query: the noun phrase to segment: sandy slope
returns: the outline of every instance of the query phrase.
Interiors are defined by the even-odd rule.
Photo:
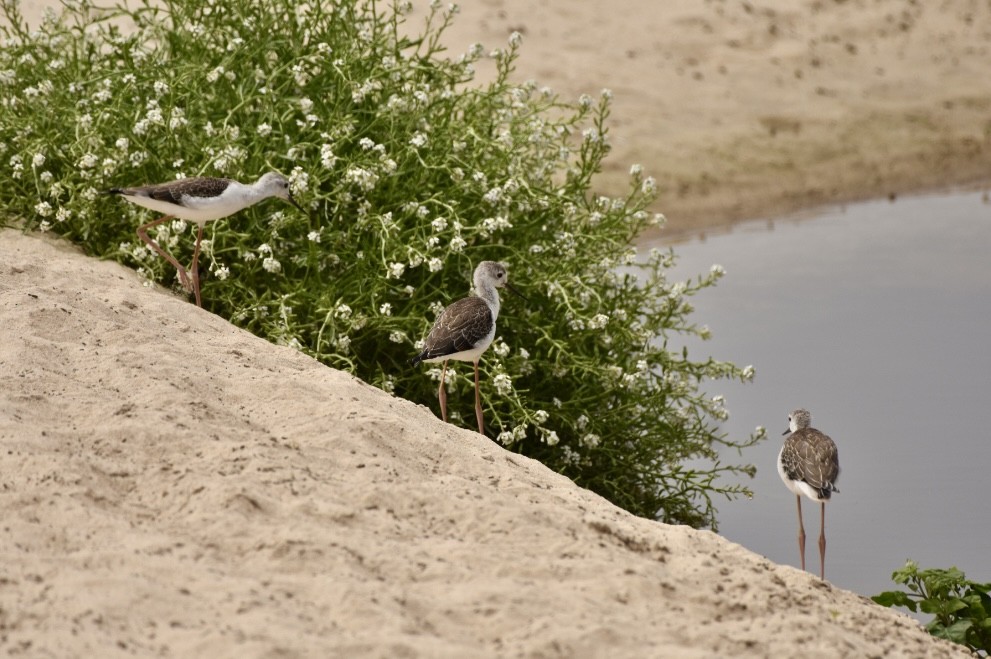
[[[789,567],[778,566],[714,534],[637,519],[538,464],[438,420],[429,410],[386,394],[291,350],[271,345],[159,290],[146,288],[135,274],[119,265],[87,258],[61,243],[8,230],[0,231],[0,422],[0,654],[62,657],[119,654],[187,656],[629,656],[964,656],[964,652],[929,637],[909,619]]]

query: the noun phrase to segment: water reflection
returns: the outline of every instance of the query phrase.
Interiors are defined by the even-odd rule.
[[[733,437],[745,437],[757,424],[768,427],[769,439],[743,456],[758,465],[754,500],[720,504],[720,533],[779,563],[798,566],[794,497],[784,487],[774,469],[789,411],[803,405],[813,413],[813,425],[836,440],[843,470],[835,497],[827,507],[827,579],[838,585],[868,595],[894,587],[889,574],[911,557],[927,568],[957,566],[972,580],[991,581],[991,516],[987,485],[991,468],[991,242],[991,208],[979,193],[858,204],[800,222],[750,223],[729,233],[676,245],[679,263],[672,274],[682,279],[707,271],[714,262],[724,266],[728,276],[695,299],[695,320],[713,329],[712,341],[688,341],[689,353],[757,366],[754,384],[710,383],[709,394],[726,394],[731,417],[723,429]],[[817,564],[814,539],[806,561]]]

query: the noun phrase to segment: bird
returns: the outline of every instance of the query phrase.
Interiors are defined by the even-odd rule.
[[[796,409],[788,417],[790,427],[782,434],[787,436],[779,453],[777,465],[779,475],[788,489],[796,495],[799,525],[798,541],[802,567],[805,571],[805,534],[802,517],[801,496],[805,496],[821,504],[821,515],[820,534],[818,543],[820,555],[820,578],[824,580],[824,569],[826,542],[824,529],[825,503],[831,499],[831,494],[840,492],[835,486],[840,473],[837,446],[831,438],[811,426],[811,413],[804,409]]]
[[[445,383],[447,364],[450,359],[474,362],[476,416],[479,433],[485,435],[479,385],[479,359],[494,340],[497,320],[501,305],[497,289],[505,286],[516,295],[525,299],[508,281],[508,270],[505,264],[493,261],[481,261],[473,272],[474,294],[456,301],[448,306],[439,314],[425,340],[423,350],[409,361],[415,366],[422,362],[443,362],[443,366],[438,391],[442,420],[447,421],[447,411]]]
[[[136,230],[139,238],[176,268],[182,285],[189,292],[193,292],[197,306],[202,307],[198,270],[198,259],[205,224],[231,215],[270,197],[277,197],[287,201],[304,213],[304,209],[296,201],[291,194],[288,180],[280,173],[270,172],[263,175],[253,184],[244,184],[227,178],[205,177],[190,177],[164,183],[122,188],[111,188],[106,194],[120,196],[136,205],[167,214],[162,217],[141,226]],[[182,265],[147,235],[148,230],[172,218],[177,218],[197,223],[198,229],[190,274]]]

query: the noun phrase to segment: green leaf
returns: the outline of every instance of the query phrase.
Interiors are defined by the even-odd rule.
[[[915,601],[911,599],[909,595],[901,591],[886,591],[870,598],[875,602],[885,607],[901,606],[907,608],[914,612],[917,610]]]
[[[972,620],[964,619],[965,620],[960,620],[945,628],[943,637],[957,643],[965,644],[967,639],[967,633],[971,628],[973,624]]]

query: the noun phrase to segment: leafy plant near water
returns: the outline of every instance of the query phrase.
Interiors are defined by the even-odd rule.
[[[207,227],[203,297],[207,309],[278,343],[290,345],[390,392],[435,407],[439,369],[412,369],[407,363],[441,307],[468,293],[473,266],[483,259],[506,261],[513,281],[530,300],[504,299],[497,340],[482,361],[485,418],[495,441],[534,457],[637,514],[699,526],[716,524],[712,496],[746,494],[746,489],[721,478],[754,468],[720,463],[717,448],[748,446],[764,433],[736,441],[719,434],[717,423],[726,417],[723,398],[707,396],[700,388],[707,379],[752,379],[753,370],[710,359],[696,361],[667,343],[709,331],[691,322],[689,297],[717,282],[721,267],[686,283],[666,278],[674,253],[657,251],[639,262],[630,241],[659,219],[646,211],[657,186],[634,165],[628,191],[614,199],[592,194],[592,180],[608,151],[609,92],[568,102],[534,84],[509,81],[521,39],[514,33],[505,47],[487,53],[480,45],[457,57],[446,57],[440,39],[457,10],[434,3],[415,26],[409,5],[350,0],[316,3],[193,0],[100,11],[90,1],[71,2],[33,31],[24,25],[13,0],[0,0],[6,19],[0,60],[0,196],[7,215],[79,241],[90,253],[128,263],[149,279],[176,287],[175,273],[135,239],[134,229],[150,215],[99,190],[200,174],[251,180],[270,168],[286,173],[308,216],[274,200]],[[448,376],[452,422],[473,426],[471,368],[453,364]],[[161,226],[156,239],[182,261],[190,262],[192,227],[176,220]],[[495,67],[492,83],[475,83],[475,64]]]
[[[901,606],[913,612],[921,611],[935,616],[925,627],[932,635],[962,644],[986,657],[991,650],[991,583],[978,583],[966,579],[964,573],[956,568],[944,569],[935,568],[920,570],[917,563],[909,560],[905,566],[892,574],[893,581],[907,586],[908,591],[887,591],[871,597],[876,602],[886,607]]]

